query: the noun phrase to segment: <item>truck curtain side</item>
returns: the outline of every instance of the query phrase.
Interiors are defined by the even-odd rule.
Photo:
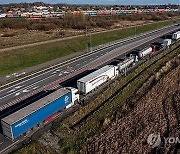
[[[15,139],[35,126],[40,123],[44,121],[44,120],[52,115],[65,107],[71,103],[71,94],[69,91],[65,91],[61,96],[57,97],[58,93],[58,91],[57,90],[56,94],[51,94],[36,102],[12,114],[2,119],[1,122],[3,130],[4,135],[5,135],[11,139]]]

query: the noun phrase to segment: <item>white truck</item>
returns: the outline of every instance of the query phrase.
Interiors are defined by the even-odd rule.
[[[172,40],[170,39],[167,39],[163,40],[163,46],[166,47],[167,47],[172,44]]]
[[[144,58],[146,56],[151,54],[153,50],[152,47],[147,47],[145,48],[140,51],[139,51],[138,55],[140,59]]]
[[[131,55],[132,56],[128,57],[118,64],[117,65],[120,72],[122,72],[135,62],[136,62],[138,61],[134,59],[138,59],[137,58]]]
[[[118,75],[118,67],[116,66],[111,65],[107,65],[103,67],[88,75],[82,78],[77,81],[77,87],[80,93],[85,94],[89,93],[91,91],[105,82],[114,78]]]
[[[0,18],[6,18],[6,14],[0,14]]]
[[[180,38],[180,31],[178,31],[174,33],[173,32],[172,39],[177,40]]]

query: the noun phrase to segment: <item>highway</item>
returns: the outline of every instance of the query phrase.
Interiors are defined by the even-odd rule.
[[[157,38],[166,34],[179,30],[179,27],[175,26],[171,26],[171,27],[164,28],[158,31],[144,35],[128,40],[124,42],[119,42],[109,46],[98,49],[90,53],[83,55],[78,58],[74,58],[73,60],[69,60],[66,62],[61,63],[53,66],[51,66],[43,70],[24,77],[20,77],[20,78],[0,86],[0,110],[2,110],[23,99],[34,94],[36,92],[42,90],[42,88],[49,89],[54,86],[62,82],[71,78],[76,75],[81,73],[87,70],[93,69],[104,64],[113,59],[134,49],[135,48],[142,46],[146,43],[147,44],[151,42]]]

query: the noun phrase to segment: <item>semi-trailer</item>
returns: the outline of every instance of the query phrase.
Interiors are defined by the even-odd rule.
[[[151,47],[147,47],[143,49],[138,52],[138,56],[141,60],[142,59],[148,55],[149,55],[153,52],[153,48]]]
[[[82,78],[77,81],[77,87],[80,93],[85,94],[89,93],[91,91],[105,82],[114,78],[118,75],[118,67],[116,66],[111,65],[107,65],[103,67],[88,75]]]
[[[173,32],[172,39],[177,40],[180,38],[180,31],[178,31],[174,33]]]
[[[135,62],[137,61],[136,58],[137,60],[136,55],[132,56],[134,55],[130,55],[130,57],[126,57],[123,61],[118,64],[117,65],[118,68],[120,72],[122,72],[130,66]]]
[[[170,39],[167,39],[163,40],[163,47],[167,47],[171,45],[172,44],[172,40]]]
[[[39,127],[41,124],[46,123],[50,120],[55,117],[56,113],[65,108],[69,108],[70,107],[77,101],[79,101],[79,97],[78,90],[74,88],[61,88],[54,92],[37,101],[32,104],[29,105],[6,117],[1,120],[2,130],[3,128],[3,134],[12,140],[13,140],[32,129],[35,128]]]

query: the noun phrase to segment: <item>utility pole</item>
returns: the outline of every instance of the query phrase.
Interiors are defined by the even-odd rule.
[[[90,34],[90,51],[92,51],[92,42],[91,31]]]
[[[135,29],[134,29],[135,31],[134,34],[136,38],[137,28],[135,24]]]
[[[87,26],[86,24],[85,35],[86,37],[87,35]]]
[[[89,48],[91,52],[92,50],[92,41],[91,32],[89,30],[89,41],[87,45],[87,53],[89,50]],[[86,24],[85,36],[88,36],[88,29]]]
[[[158,21],[160,20],[157,19],[156,29],[158,29]]]
[[[125,65],[125,77],[127,75],[127,71],[126,62]],[[125,63],[126,61],[126,51],[125,53]]]

